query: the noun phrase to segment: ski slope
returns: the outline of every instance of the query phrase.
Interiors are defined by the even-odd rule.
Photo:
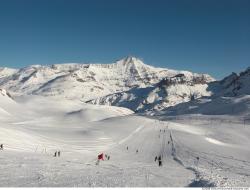
[[[180,119],[158,118],[151,118],[139,116],[127,109],[114,107],[90,105],[67,100],[59,101],[55,99],[36,96],[25,96],[13,101],[16,109],[3,108],[11,115],[7,120],[0,111],[0,144],[4,143],[4,150],[0,150],[0,186],[5,187],[137,187],[175,187],[198,186],[250,186],[250,153],[249,149],[250,141],[250,126],[246,124],[224,122],[211,118],[198,120],[187,118]],[[96,165],[97,157],[99,153],[110,154],[110,160],[105,160]],[[159,167],[154,157],[162,155],[163,166]],[[54,157],[54,152],[61,150],[61,157]]]

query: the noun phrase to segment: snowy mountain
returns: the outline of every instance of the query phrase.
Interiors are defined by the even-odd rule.
[[[164,78],[161,81],[154,85],[146,88],[134,88],[128,91],[113,94],[109,95],[89,101],[89,103],[107,105],[112,105],[130,108],[135,111],[140,112],[151,110],[159,110],[163,109],[167,107],[176,105],[180,103],[185,102],[205,96],[210,96],[211,94],[207,89],[208,85],[206,84],[214,80],[208,75],[200,74],[181,73],[174,76]]]
[[[75,99],[85,101],[91,100],[111,94],[127,91],[136,88],[144,88],[152,86],[158,83],[163,79],[167,77],[172,77],[180,74],[184,74],[186,78],[192,79],[193,77],[206,76],[207,83],[213,80],[209,75],[200,75],[185,71],[178,71],[161,68],[157,68],[144,64],[140,59],[133,57],[127,57],[114,63],[108,64],[58,64],[47,66],[34,65],[17,70],[4,68],[0,70],[0,87],[9,90],[14,96],[25,95],[32,95],[53,96],[59,98]]]
[[[12,75],[18,71],[15,69],[7,68],[5,67],[1,68],[0,66],[0,79],[3,78],[7,77],[11,75]]]
[[[240,113],[245,115],[249,113],[250,77],[250,67],[239,74],[233,73],[227,77],[220,81],[216,81],[207,74],[198,74],[185,71],[179,71],[161,68],[157,68],[144,64],[140,59],[133,57],[127,57],[110,64],[78,64],[74,63],[66,64],[57,64],[49,66],[34,65],[20,69],[0,68],[0,88],[5,89],[12,94],[15,98],[21,95],[36,95],[52,97],[59,99],[81,100],[83,102],[94,104],[118,106],[128,108],[137,112],[157,112],[167,114],[179,114],[196,113],[211,114],[215,113],[220,114],[233,114]]]
[[[113,94],[89,101],[89,103],[96,104],[112,105],[130,108],[131,109],[137,112],[146,112],[149,114],[162,114],[169,115],[192,114],[209,114],[207,115],[215,114],[219,115],[223,114],[236,115],[249,115],[250,111],[250,68],[247,69],[239,74],[233,73],[220,81],[213,81],[209,75],[203,75],[193,74],[192,77],[184,74],[178,74],[172,77],[167,77],[163,79],[158,83],[150,87],[144,88],[135,88],[128,91]]]
[[[215,82],[210,84],[210,90],[214,92],[212,93],[216,96],[227,96],[229,97],[243,95],[248,94],[249,96],[250,92],[250,68],[247,68],[247,69],[239,74],[233,73],[230,75],[224,78],[223,80]]]
[[[210,97],[205,97],[185,103],[180,104],[174,107],[170,107],[165,109],[158,113],[159,114],[171,115],[190,114],[194,114],[217,115],[239,115],[244,116],[250,118],[250,68],[248,68],[239,74],[233,73],[222,80],[209,83],[207,90],[211,92],[212,96]]]

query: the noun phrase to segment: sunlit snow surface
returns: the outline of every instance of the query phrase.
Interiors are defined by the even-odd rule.
[[[227,122],[221,122],[227,116],[207,117],[197,120],[200,116],[192,116],[184,118],[169,119],[165,117],[157,118],[148,118],[136,115],[130,110],[123,108],[82,104],[82,102],[75,102],[67,100],[59,101],[55,99],[35,96],[20,97],[14,101],[8,97],[0,94],[0,144],[4,143],[4,150],[0,150],[0,186],[23,187],[29,186],[34,187],[46,186],[89,187],[163,187],[194,186],[198,184],[204,186],[250,186],[250,125],[241,123],[235,123],[227,118]],[[105,160],[96,165],[97,155],[102,152],[111,156],[109,160]],[[155,156],[163,156],[163,166],[159,168],[158,163],[154,161]],[[61,157],[53,157],[55,151],[61,150]]]

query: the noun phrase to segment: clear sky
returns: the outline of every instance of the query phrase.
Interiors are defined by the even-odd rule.
[[[91,62],[108,63],[129,55],[135,56],[143,59],[146,64],[174,69],[187,70],[197,72],[208,73],[219,79],[233,71],[238,72],[250,66],[250,0],[0,0],[0,66],[14,67],[18,68],[33,64],[48,64],[74,62]]]

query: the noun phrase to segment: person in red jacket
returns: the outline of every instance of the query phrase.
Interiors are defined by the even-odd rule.
[[[104,160],[103,155],[104,157],[103,152],[102,154],[98,155],[98,160]]]

